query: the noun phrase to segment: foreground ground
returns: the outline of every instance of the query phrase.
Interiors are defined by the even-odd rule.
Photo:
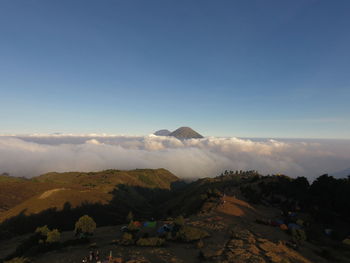
[[[106,258],[111,252],[114,258],[122,258],[124,262],[150,262],[154,263],[169,262],[224,262],[233,262],[237,263],[244,262],[258,263],[271,262],[282,263],[335,262],[321,257],[322,249],[307,242],[303,243],[298,249],[292,248],[288,245],[291,238],[286,232],[277,227],[268,226],[257,224],[255,220],[261,218],[277,218],[280,212],[278,209],[259,206],[254,207],[247,203],[232,196],[226,196],[219,205],[208,211],[191,217],[186,220],[186,224],[204,229],[209,232],[211,236],[203,240],[203,247],[199,248],[197,243],[181,243],[169,241],[162,247],[152,247],[122,246],[113,244],[113,241],[121,237],[120,226],[97,228],[90,245],[81,245],[69,247],[64,249],[43,254],[35,258],[33,262],[39,263],[50,262],[81,262],[84,257],[89,255],[89,251],[99,251],[101,258]],[[10,253],[24,237],[21,237],[0,243],[0,258]],[[350,262],[348,255],[344,254],[336,258],[336,262]],[[73,232],[62,232],[62,241],[73,238]],[[91,250],[91,244],[96,246]]]

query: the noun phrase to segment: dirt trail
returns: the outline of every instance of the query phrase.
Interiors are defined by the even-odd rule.
[[[63,188],[57,188],[55,189],[54,189],[46,191],[39,196],[38,199],[43,199],[47,198],[57,192],[62,191],[67,189]]]
[[[218,206],[217,211],[228,215],[235,216],[248,216],[250,217],[255,215],[256,214],[256,210],[248,203],[242,200],[236,198],[232,196],[224,196],[220,205]]]

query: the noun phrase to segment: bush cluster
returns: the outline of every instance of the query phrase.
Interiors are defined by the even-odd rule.
[[[60,241],[60,232],[56,229],[51,230],[45,225],[46,226],[38,227],[35,232],[36,233],[42,236],[42,237],[39,242],[40,243],[56,243]]]
[[[290,232],[292,236],[293,241],[300,244],[301,242],[302,244],[302,242],[307,240],[307,237],[305,231],[302,229],[292,229]]]
[[[119,244],[122,245],[127,246],[135,244],[135,242],[133,238],[133,235],[129,233],[125,232],[122,236],[120,240],[119,239]]]
[[[135,243],[139,246],[148,246],[152,247],[163,246],[166,240],[158,237],[150,237],[148,238],[141,238]]]
[[[190,226],[182,226],[176,234],[175,236],[176,240],[187,242],[197,241],[210,236],[208,232],[204,230]]]
[[[78,221],[75,224],[75,234],[82,233],[86,235],[92,235],[96,228],[96,224],[94,220],[90,217],[87,215],[83,215],[85,216],[80,217]]]

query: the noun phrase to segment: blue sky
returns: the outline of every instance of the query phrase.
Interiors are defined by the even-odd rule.
[[[350,26],[350,1],[320,1],[314,0],[294,1],[254,1],[158,0],[98,1],[0,0],[0,133],[82,133],[147,134],[162,128],[174,129],[180,126],[190,126],[206,136],[330,138],[350,138]]]

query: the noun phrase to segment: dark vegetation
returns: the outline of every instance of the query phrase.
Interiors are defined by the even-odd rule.
[[[20,243],[16,248],[16,250],[5,258],[5,262],[11,260],[15,262],[20,261],[20,259],[29,260],[28,258],[34,257],[42,253],[48,252],[48,251],[64,249],[65,247],[78,245],[85,244],[89,244],[89,239],[87,235],[82,237],[76,237],[72,239],[67,240],[64,242],[60,242],[60,232],[56,229],[51,230],[45,225],[36,229],[34,233]],[[94,223],[93,219],[85,215],[78,220],[75,225],[79,225],[82,228],[92,230],[88,223]],[[87,218],[92,222],[86,222],[86,220],[80,220]],[[93,235],[93,231],[88,233],[89,235]]]
[[[265,201],[273,205],[279,205],[285,210],[298,210],[310,213],[319,221],[326,224],[332,224],[339,218],[350,222],[350,177],[341,179],[337,179],[331,176],[326,175],[322,175],[310,184],[305,177],[299,177],[294,179],[284,176],[267,176],[261,178],[254,184],[242,186],[241,190],[251,202],[256,203]]]
[[[254,183],[240,186],[241,191],[247,198],[251,202],[274,206],[280,208],[285,215],[290,211],[295,211],[300,214],[304,214],[305,220],[305,230],[308,240],[319,241],[325,240],[325,232],[328,228],[330,231],[327,236],[334,240],[343,240],[350,235],[350,177],[347,178],[337,179],[326,174],[319,177],[310,184],[305,177],[299,177],[294,179],[284,176],[270,176],[262,177]],[[302,238],[299,233],[294,233],[297,239]]]
[[[108,204],[90,203],[84,203],[77,207],[72,208],[69,202],[65,203],[63,209],[59,210],[55,208],[48,209],[36,214],[27,215],[23,212],[16,216],[5,220],[0,226],[0,240],[9,238],[14,236],[33,232],[38,226],[46,225],[50,228],[57,228],[62,231],[73,230],[75,222],[82,216],[87,214],[94,218],[98,226],[114,225],[124,223],[127,215],[132,210],[135,217],[141,220],[146,220],[150,218],[161,218],[163,214],[159,207],[159,199],[164,201],[172,197],[172,190],[161,189],[157,188],[149,188],[125,185],[123,184],[116,187],[112,192],[113,198]]]

